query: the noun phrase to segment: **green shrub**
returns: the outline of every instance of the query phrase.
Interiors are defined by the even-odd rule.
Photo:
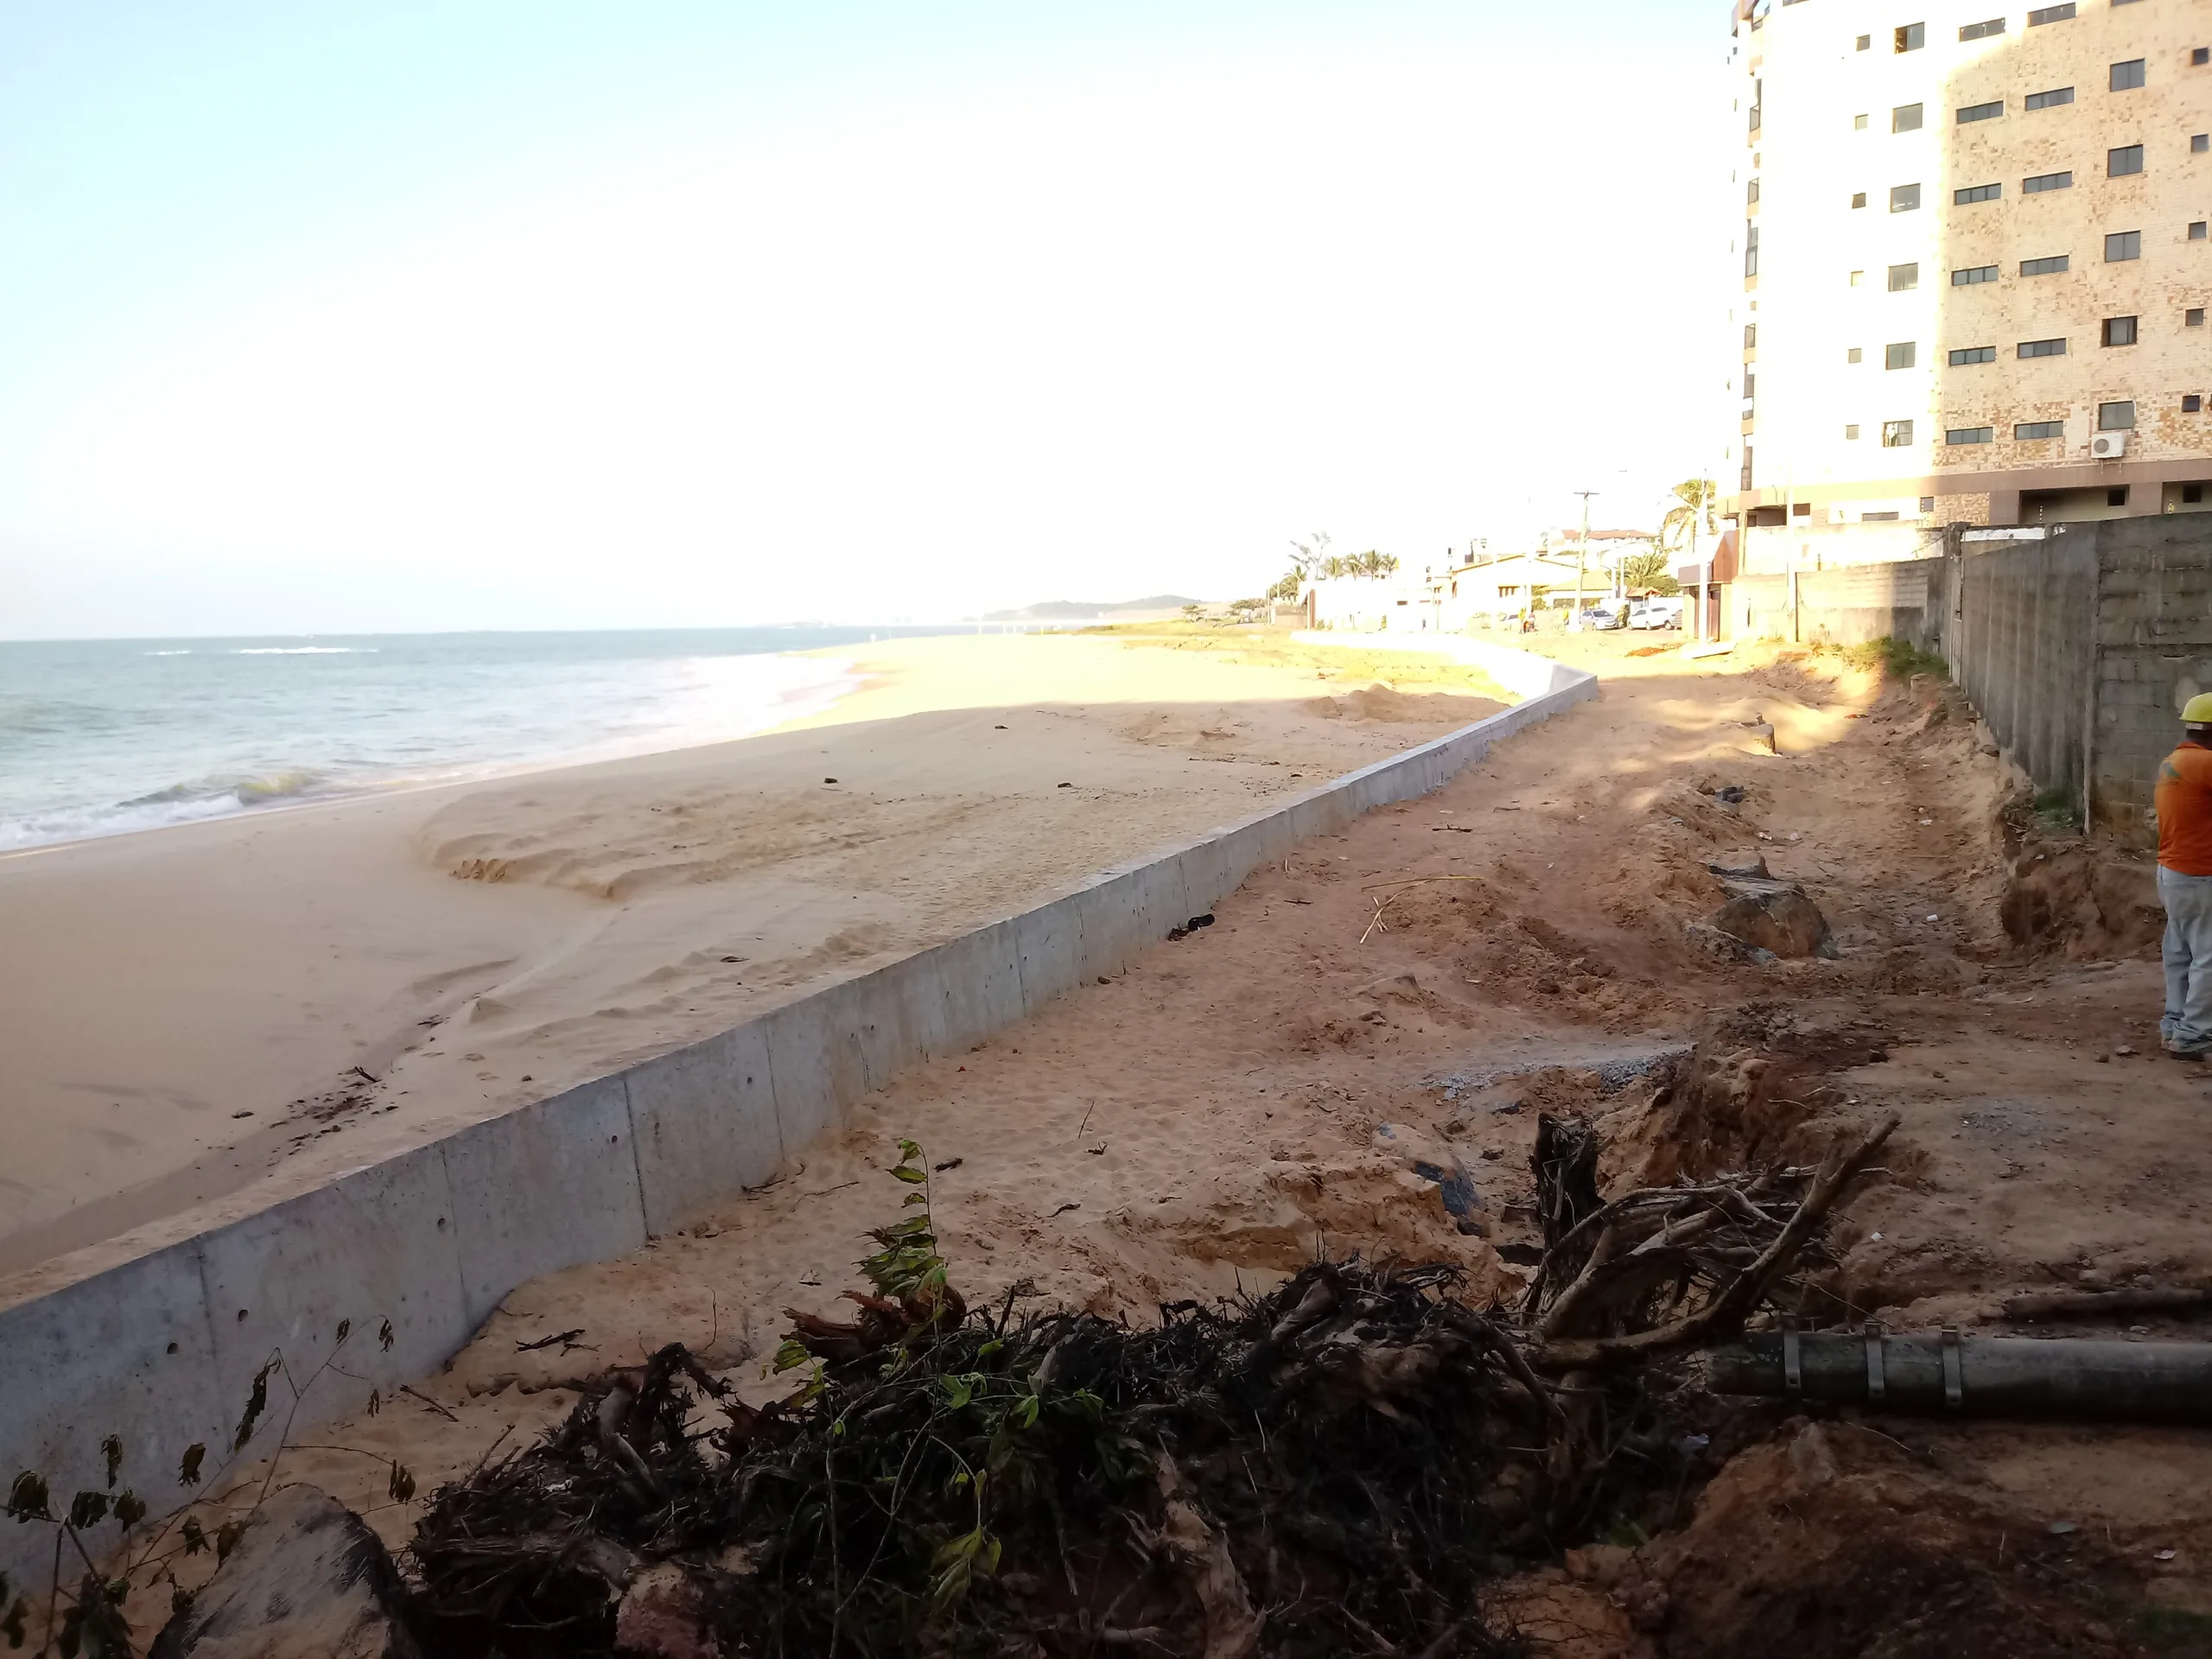
[[[1880,668],[1887,678],[1906,679],[1916,674],[1933,674],[1948,677],[1948,664],[1942,657],[1906,641],[1887,636],[1844,648],[1842,654],[1853,665],[1863,668]]]

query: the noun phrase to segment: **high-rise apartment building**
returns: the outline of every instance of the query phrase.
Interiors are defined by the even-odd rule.
[[[1740,463],[1736,507],[1747,524],[2018,524],[2212,510],[2212,6],[2202,0],[2085,0],[1999,10],[1999,0],[1759,0],[1739,10],[1734,40],[1745,136]]]

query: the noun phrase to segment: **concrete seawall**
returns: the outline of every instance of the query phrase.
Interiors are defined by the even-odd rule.
[[[125,1447],[122,1484],[165,1510],[185,1447],[204,1441],[211,1475],[226,1459],[256,1372],[279,1350],[291,1375],[304,1381],[333,1358],[341,1322],[351,1322],[340,1376],[323,1376],[299,1407],[294,1431],[360,1409],[369,1392],[421,1377],[458,1351],[516,1286],[561,1268],[623,1255],[764,1182],[859,1099],[910,1064],[964,1048],[1129,960],[1302,839],[1338,830],[1371,808],[1424,795],[1486,754],[1492,743],[1597,695],[1593,676],[1528,653],[1464,637],[1300,633],[1300,642],[1440,653],[1481,669],[1525,701],[1495,715],[1205,835],[1103,872],[1070,893],[865,974],[811,990],[732,1030],[342,1175],[322,1186],[201,1231],[169,1225],[133,1254],[128,1238],[0,1281],[0,1481],[28,1468],[48,1475],[60,1507],[77,1488],[105,1486],[99,1443],[112,1433]],[[44,1584],[54,1546],[44,1527],[0,1529],[0,1568],[20,1584]],[[270,1378],[270,1410],[241,1455],[272,1451],[292,1403],[283,1381]]]

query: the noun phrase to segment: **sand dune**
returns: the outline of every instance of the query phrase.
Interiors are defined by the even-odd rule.
[[[0,1046],[1,1272],[217,1201],[235,1209],[720,1029],[807,981],[890,958],[1034,900],[1096,869],[1229,819],[1496,709],[1456,668],[1284,649],[1226,651],[1204,639],[1146,645],[1104,636],[905,639],[868,650],[868,687],[826,715],[763,737],[627,760],[193,825],[0,859]]]

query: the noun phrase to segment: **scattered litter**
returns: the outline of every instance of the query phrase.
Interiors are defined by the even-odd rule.
[[[935,1173],[944,1173],[961,1167],[964,1162],[964,1157],[957,1156],[946,1160],[934,1164],[931,1167]]]
[[[2169,1548],[2158,1550],[2153,1553],[2153,1559],[2162,1562],[2174,1560],[2177,1553],[2176,1549]]]
[[[1051,1212],[1046,1219],[1055,1218],[1061,1214],[1078,1210],[1082,1207],[1079,1202],[1070,1202],[1062,1205]]]
[[[823,781],[826,785],[834,785],[837,784],[839,780],[834,777],[825,777]]]
[[[2068,1535],[2078,1530],[2077,1524],[2069,1521],[2061,1520],[2051,1522],[2047,1529],[2051,1535]]]

